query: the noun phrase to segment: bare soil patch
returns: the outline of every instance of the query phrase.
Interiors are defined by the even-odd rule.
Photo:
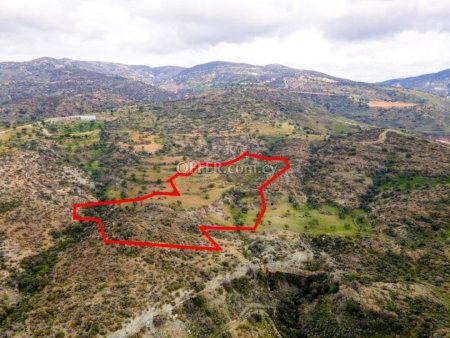
[[[371,108],[383,108],[387,109],[398,108],[408,108],[417,106],[418,104],[410,102],[397,101],[393,102],[385,101],[369,101],[367,105]]]

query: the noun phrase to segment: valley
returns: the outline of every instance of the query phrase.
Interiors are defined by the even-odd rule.
[[[0,209],[0,334],[6,337],[193,337],[281,337],[326,336],[345,337],[446,336],[450,319],[449,277],[450,191],[450,147],[432,138],[449,134],[448,102],[443,98],[415,91],[360,83],[275,65],[263,67],[223,63],[204,64],[190,69],[167,68],[160,77],[147,70],[145,74],[121,68],[99,63],[78,65],[76,61],[46,59],[30,62],[46,75],[47,66],[58,81],[61,66],[91,77],[98,71],[110,73],[100,88],[93,79],[98,105],[86,104],[82,110],[48,107],[40,113],[29,97],[52,100],[55,94],[80,103],[91,90],[73,95],[52,92],[47,85],[44,93],[24,91],[20,100],[1,101],[3,127],[0,133],[0,175],[2,179]],[[265,189],[267,210],[256,232],[210,232],[223,251],[208,252],[113,245],[103,243],[97,223],[72,220],[72,204],[136,197],[170,188],[165,181],[183,168],[202,162],[225,162],[247,151],[265,156],[287,156],[292,168]],[[208,244],[197,225],[251,226],[261,208],[257,187],[282,167],[275,164],[271,170],[262,170],[265,164],[249,160],[239,164],[254,169],[206,172],[180,179],[181,196],[85,210],[86,216],[101,217],[113,238]],[[81,114],[95,115],[95,121],[74,121],[61,118]],[[127,94],[135,85],[146,92]],[[18,106],[33,107],[20,114]],[[205,83],[205,73],[214,80]]]

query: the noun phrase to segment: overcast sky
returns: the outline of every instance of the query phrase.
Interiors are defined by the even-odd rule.
[[[450,0],[375,0],[371,1],[351,0],[203,0],[101,0],[93,1],[71,0],[0,0],[0,61],[22,61],[44,56],[116,62],[154,66],[171,65],[188,66],[218,60],[259,64],[279,63],[296,68],[317,70],[334,75],[362,81],[376,81],[438,71],[450,67]]]

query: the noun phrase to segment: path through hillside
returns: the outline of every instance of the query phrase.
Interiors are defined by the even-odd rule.
[[[380,144],[385,142],[387,137],[387,133],[390,132],[396,133],[401,135],[405,135],[405,133],[395,129],[386,129],[380,133],[378,139],[374,141],[366,141],[362,143],[369,144]]]
[[[408,136],[408,134],[399,130],[393,129],[387,129],[382,131],[379,135],[377,140],[371,141],[365,141],[361,143],[366,144],[382,144],[386,141],[387,137],[387,134],[390,132],[405,136]],[[450,147],[450,145],[445,143],[434,140],[429,140],[432,142],[441,145],[441,146]],[[415,136],[414,134],[410,134],[410,136]]]

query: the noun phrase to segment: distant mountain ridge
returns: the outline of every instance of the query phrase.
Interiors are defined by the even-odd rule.
[[[220,88],[237,85],[264,85],[276,88],[286,88],[290,87],[289,83],[302,78],[333,83],[339,82],[346,83],[351,81],[342,79],[318,72],[309,70],[299,70],[280,65],[276,65],[272,64],[264,66],[260,66],[243,63],[236,63],[220,61],[215,61],[209,63],[197,65],[193,67],[185,69],[178,73],[170,80],[163,84],[162,88],[173,91],[185,91],[192,92],[199,91],[210,88]]]
[[[248,88],[245,95],[256,96],[263,100],[280,100],[280,109],[287,103],[294,103],[300,111],[305,104],[316,112],[332,114],[379,127],[394,127],[425,134],[448,136],[450,132],[450,102],[444,98],[439,98],[428,93],[410,89],[353,81],[310,70],[300,70],[277,64],[271,64],[264,66],[218,61],[201,64],[189,68],[172,66],[154,67],[95,61],[82,61],[44,57],[26,62],[0,62],[0,121],[7,126],[13,123],[25,123],[47,117],[74,115],[103,111],[125,106],[150,104],[227,92],[231,95],[236,88]]]
[[[311,79],[322,80],[330,82],[352,82],[352,81],[339,78],[315,71],[307,70],[300,70],[277,64],[271,64],[264,66],[253,65],[244,63],[237,63],[222,61],[215,61],[203,64],[196,65],[190,68],[173,66],[151,67],[143,65],[128,65],[117,63],[90,61],[79,61],[67,59],[61,59],[56,61],[69,65],[75,66],[86,70],[93,71],[104,74],[121,76],[127,78],[140,81],[169,91],[183,94],[199,92],[211,88],[223,88],[229,86],[263,84],[279,88],[288,86],[286,81],[303,77]]]
[[[72,65],[84,69],[100,73],[119,76],[139,81],[156,86],[160,85],[177,74],[185,69],[184,67],[171,66],[151,67],[144,65],[129,65],[116,63],[93,61],[80,61],[68,59],[60,59],[64,64]]]
[[[417,76],[397,79],[388,80],[380,83],[382,85],[386,85],[398,87],[402,88],[406,88],[418,90],[442,96],[450,96],[450,68],[442,71],[435,73],[426,74]]]
[[[8,62],[0,63],[0,113],[2,113],[2,120],[19,120],[24,121],[37,119],[41,117],[46,117],[78,114],[86,112],[110,109],[139,102],[147,103],[164,101],[175,97],[174,95],[154,86],[139,80],[135,80],[130,76],[121,76],[118,72],[94,71],[100,64],[84,64],[83,68],[74,61],[64,59],[58,60],[50,58],[40,58],[27,62]],[[103,67],[107,68],[108,63]]]

